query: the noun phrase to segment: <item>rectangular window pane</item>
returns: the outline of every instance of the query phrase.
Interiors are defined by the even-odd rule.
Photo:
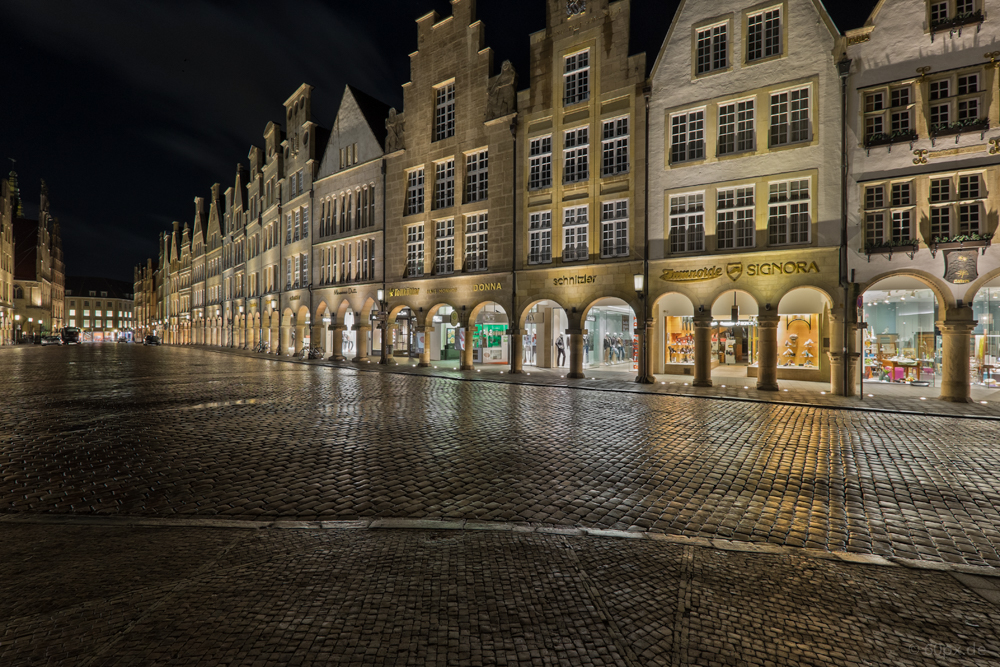
[[[488,150],[467,155],[466,174],[466,202],[482,201],[488,198]]]
[[[484,271],[488,269],[488,244],[487,237],[488,217],[486,213],[481,213],[467,216],[466,221],[466,271]]]
[[[724,24],[698,31],[697,36],[697,55],[696,70],[699,74],[727,67],[727,25]]]
[[[573,207],[564,209],[563,224],[564,236],[563,261],[577,261],[589,259],[589,245],[588,240],[589,219],[587,206],[581,207]]]
[[[602,128],[602,177],[627,172],[629,168],[629,121],[628,117],[603,122]],[[699,128],[703,127],[703,119],[702,124]]]
[[[409,215],[423,212],[424,200],[424,170],[421,169],[408,172],[406,213]],[[342,214],[341,231],[344,231],[343,214]]]
[[[704,111],[694,111],[688,113],[675,116],[671,118],[671,162],[680,162],[704,158]]]
[[[434,139],[435,141],[454,136],[455,132],[455,88],[454,84],[447,84],[436,89],[435,122],[435,128]]]
[[[602,257],[629,256],[628,239],[628,200],[608,202],[602,203],[601,231],[601,251]]]
[[[551,211],[530,214],[529,219],[529,263],[534,264],[551,262]]]
[[[455,228],[454,219],[442,221],[436,222],[436,241],[435,264],[435,273],[440,274],[446,274],[454,272],[454,234]]]
[[[424,273],[424,225],[415,225],[407,228],[407,276],[422,276]],[[350,259],[347,264],[350,265]]]
[[[564,105],[571,105],[589,99],[589,50],[565,58],[564,71]]]
[[[564,182],[574,182],[585,180],[589,177],[589,129],[585,127],[566,132],[564,136]]]
[[[552,142],[551,135],[531,140],[529,150],[529,189],[548,188],[551,184],[551,160]]]
[[[454,160],[449,160],[435,165],[435,209],[448,208],[454,206],[454,179],[455,175]]]

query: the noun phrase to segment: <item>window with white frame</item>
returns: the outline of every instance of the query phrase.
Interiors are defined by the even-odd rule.
[[[602,126],[602,176],[606,176],[629,172],[629,116],[603,121]]]
[[[690,194],[671,196],[669,224],[670,252],[679,253],[704,250],[704,193],[694,193]]]
[[[375,249],[375,239],[371,238],[368,242],[369,248],[369,275],[370,279],[374,280],[376,276],[375,269],[376,260]]]
[[[407,276],[422,276],[424,273],[424,226],[422,224],[411,226],[407,228]]]
[[[931,0],[929,8],[929,17],[932,30],[943,29],[982,20],[982,16],[978,9],[976,0],[945,0],[941,1]]]
[[[434,140],[437,141],[454,136],[455,132],[455,86],[453,82],[435,88],[435,113]]]
[[[677,163],[704,158],[704,110],[697,110],[671,116],[671,163]]]
[[[454,247],[455,223],[453,217],[452,219],[437,221],[435,224],[436,228],[435,237],[435,264],[434,273],[440,275],[454,273]]]
[[[719,127],[718,154],[721,155],[754,150],[755,146],[755,137],[754,118],[755,112],[753,99],[719,105]]]
[[[424,171],[422,168],[411,171],[407,173],[407,187],[406,210],[407,215],[422,213],[424,209]],[[341,231],[345,231],[344,230],[342,221]]]
[[[488,198],[488,150],[467,154],[466,159],[466,187],[465,198],[466,202],[482,201]]]
[[[466,216],[466,233],[465,237],[466,251],[466,271],[486,271],[488,267],[488,213],[479,213]]]
[[[537,189],[551,186],[551,163],[552,141],[551,135],[532,139],[529,146],[529,189]]]
[[[728,45],[727,41],[728,23],[724,23],[703,28],[697,30],[696,74],[702,74],[726,68],[728,64]]]
[[[564,59],[564,105],[571,105],[589,99],[589,72],[590,68],[589,55],[589,49],[569,56]]]
[[[293,285],[293,262],[292,258],[286,258],[286,289],[291,289]],[[214,301],[214,295],[211,294],[214,290],[213,287],[210,291],[211,298],[212,297]]]
[[[435,164],[435,188],[434,209],[448,208],[454,206],[454,186],[455,176],[454,159]]]
[[[529,264],[550,263],[552,258],[551,253],[551,211],[533,213],[529,214]]]
[[[308,268],[309,262],[309,254],[304,253],[299,256],[300,260],[299,285],[304,288],[310,284]]]
[[[716,230],[717,248],[722,249],[751,248],[755,246],[755,223],[754,190],[753,185],[735,188],[721,189],[717,192],[717,213]]]
[[[629,223],[628,200],[620,200],[616,201],[602,202],[601,229],[601,257],[612,257],[629,256],[628,223]]]
[[[810,185],[809,178],[796,180],[770,183],[768,230],[769,245],[783,245],[810,242]]]
[[[781,54],[781,24],[780,7],[776,7],[749,15],[747,22],[747,61],[749,62]]]
[[[808,86],[803,88],[775,93],[770,96],[771,112],[770,146],[778,146],[811,140],[810,112],[809,107],[810,92]]]
[[[910,84],[866,91],[863,96],[865,130],[864,135],[866,144],[891,140],[912,140],[914,132],[913,115],[914,106],[911,85]]]
[[[563,212],[563,232],[564,236],[563,255],[563,261],[581,261],[589,258],[589,242],[588,235],[589,225],[588,206],[566,207]]]
[[[986,194],[981,174],[973,173],[934,178],[930,182],[930,201],[931,239],[940,241],[961,235],[981,234],[983,230],[982,215]]]
[[[586,180],[589,176],[589,127],[583,127],[564,132],[564,157],[563,180],[568,183]]]

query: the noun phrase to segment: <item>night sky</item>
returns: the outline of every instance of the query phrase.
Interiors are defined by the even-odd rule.
[[[245,162],[251,144],[261,145],[265,124],[284,120],[282,103],[303,81],[315,86],[313,112],[316,122],[330,128],[345,84],[351,84],[401,109],[401,87],[409,78],[409,54],[416,49],[416,19],[434,9],[443,17],[451,14],[448,0],[403,0],[355,2],[344,0],[286,0],[282,2],[211,2],[204,0],[0,0],[0,67],[4,81],[0,101],[0,157],[4,175],[11,167],[5,158],[15,158],[27,216],[36,214],[40,177],[48,183],[53,214],[60,220],[68,274],[131,280],[133,267],[157,253],[156,233],[170,228],[173,220],[192,221],[195,195],[207,196],[214,181],[232,186],[237,162]],[[520,87],[527,87],[528,34],[545,28],[544,0],[478,0],[478,17],[485,23],[487,45],[494,49],[496,66],[510,58],[520,75]],[[677,0],[633,0],[633,52],[646,50],[650,66],[667,31]],[[845,0],[826,3],[841,28],[861,25],[874,2]]]

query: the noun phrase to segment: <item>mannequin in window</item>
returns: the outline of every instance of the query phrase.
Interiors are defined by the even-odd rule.
[[[555,345],[557,350],[557,366],[560,367],[564,364],[565,358],[565,345],[562,333],[560,334],[556,341]]]

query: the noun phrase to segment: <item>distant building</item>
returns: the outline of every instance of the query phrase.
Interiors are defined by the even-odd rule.
[[[14,269],[13,292],[15,327],[15,336],[23,339],[46,335],[62,327],[64,315],[64,289],[65,273],[59,224],[50,211],[47,185],[42,180],[38,220],[20,217],[21,201],[16,174],[12,171],[8,183],[8,192],[17,209],[13,218],[13,259]]]
[[[85,342],[114,341],[121,337],[132,340],[134,335],[133,298],[134,286],[129,282],[95,277],[78,277],[72,276],[66,279],[66,292],[67,326],[80,328],[82,332],[81,340]]]
[[[10,345],[14,339],[14,321],[13,282],[14,278],[13,267],[14,263],[13,254],[13,222],[18,204],[12,197],[8,180],[0,181],[0,345]]]

